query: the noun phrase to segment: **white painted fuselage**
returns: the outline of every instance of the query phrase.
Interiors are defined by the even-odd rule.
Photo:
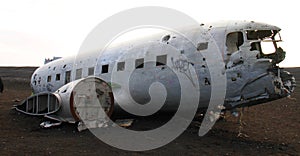
[[[36,70],[33,75],[31,80],[31,84],[34,94],[55,93],[61,98],[61,106],[60,111],[54,113],[57,118],[68,121],[81,120],[74,116],[76,109],[71,103],[72,88],[68,84],[83,80],[89,77],[96,77],[107,84],[112,88],[114,103],[114,111],[118,111],[118,109],[131,106],[136,107],[133,103],[144,105],[153,100],[157,103],[163,102],[162,110],[169,111],[176,111],[184,93],[188,91],[190,96],[184,103],[192,102],[194,96],[199,96],[198,102],[199,104],[198,108],[207,108],[212,97],[212,93],[213,87],[218,88],[219,84],[226,83],[224,105],[226,109],[253,105],[287,96],[293,91],[295,85],[294,78],[289,73],[285,72],[277,66],[280,61],[281,54],[286,53],[275,44],[279,41],[274,38],[280,30],[278,27],[266,24],[242,21],[237,22],[227,22],[209,25],[204,25],[181,29],[181,32],[168,31],[148,37],[143,38],[142,40],[129,42],[119,45],[112,45],[94,52],[80,53],[76,56],[58,59],[48,63]],[[272,54],[264,54],[261,45],[266,38],[270,40],[274,45],[274,50]],[[64,91],[69,93],[65,99]],[[216,82],[217,76],[220,76],[219,82]],[[193,88],[195,92],[191,93],[189,89]],[[287,81],[292,82],[288,85]]]

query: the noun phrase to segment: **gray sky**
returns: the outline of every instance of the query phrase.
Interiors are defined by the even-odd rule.
[[[108,1],[90,0],[83,1],[61,0],[0,0],[0,66],[39,66],[43,64],[44,58],[51,58],[54,56],[68,56],[77,53],[82,42],[91,30],[99,23],[110,16],[123,10],[141,6],[159,6],[172,8],[182,12],[192,17],[200,23],[210,22],[222,20],[253,20],[258,22],[262,22],[278,26],[282,28],[281,35],[284,41],[282,45],[283,49],[287,52],[286,60],[281,63],[281,66],[296,66],[300,67],[299,54],[297,47],[298,42],[300,25],[298,18],[300,12],[298,7],[297,1],[261,0],[209,0],[181,1],[167,0],[163,1],[149,0],[132,0],[120,1],[112,0]]]

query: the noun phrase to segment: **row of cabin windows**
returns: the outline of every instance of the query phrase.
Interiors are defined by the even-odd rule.
[[[65,76],[65,84],[69,82],[70,82],[71,78],[71,71],[66,71]],[[76,74],[75,79],[80,79],[82,76],[82,68],[76,70]],[[90,67],[92,68],[88,68],[88,76],[93,75],[94,73],[94,67]],[[61,74],[56,74],[56,78],[55,79],[56,81],[60,81],[61,79]],[[52,78],[50,74],[47,78],[47,82],[51,82]]]
[[[56,78],[55,79],[56,81],[60,81],[61,77],[61,74],[56,74]],[[50,74],[47,78],[47,82],[51,82],[51,76]]]
[[[167,55],[161,55],[156,57],[156,66],[160,66],[168,64],[167,63]],[[140,58],[135,60],[135,67],[136,69],[143,68],[144,68],[144,58]],[[117,71],[124,71],[125,69],[125,62],[118,62],[117,65]],[[107,63],[106,65],[102,65],[102,69],[101,71],[102,75],[104,73],[108,73],[109,66]]]
[[[156,56],[156,66],[162,66],[167,64],[167,55]],[[140,58],[135,60],[135,69],[144,68],[144,58]],[[118,62],[117,65],[117,71],[124,71],[125,69],[125,62]],[[80,69],[76,69],[75,78],[76,80],[82,78],[82,68],[78,68]],[[65,76],[65,84],[70,82],[71,78],[71,71],[66,71]],[[107,63],[106,65],[102,65],[102,68],[101,73],[108,73],[109,66]],[[93,75],[94,73],[94,67],[90,67],[89,69],[88,67],[88,76]],[[55,79],[56,81],[60,81],[61,80],[61,76],[60,74],[56,74],[56,78]],[[47,78],[47,82],[51,82],[51,76],[50,74]]]
[[[76,69],[76,73],[75,78],[76,80],[82,78],[82,68],[78,69]],[[89,69],[88,67],[88,76],[94,75],[94,67],[90,67]]]

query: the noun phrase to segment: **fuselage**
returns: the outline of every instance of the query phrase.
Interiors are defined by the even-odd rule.
[[[176,110],[180,100],[180,96],[185,90],[181,88],[179,80],[177,76],[181,75],[183,79],[183,83],[190,83],[200,89],[200,93],[199,108],[207,108],[211,97],[212,81],[211,72],[220,72],[215,68],[222,66],[223,70],[219,74],[226,75],[226,95],[224,101],[224,105],[227,109],[244,106],[257,104],[262,102],[269,101],[288,96],[293,90],[295,85],[293,76],[279,68],[277,64],[283,60],[285,53],[277,44],[281,39],[276,38],[280,30],[278,27],[266,24],[253,22],[239,21],[237,22],[228,22],[213,24],[203,25],[182,29],[181,33],[168,31],[148,37],[143,38],[142,40],[129,42],[120,45],[116,45],[94,52],[82,53],[76,56],[58,59],[48,63],[37,69],[34,73],[31,79],[31,85],[35,94],[49,92],[55,92],[65,85],[76,80],[92,76],[98,77],[110,84],[112,88],[116,90],[114,97],[120,96],[122,100],[126,101],[127,95],[139,104],[147,104],[151,99],[149,89],[153,83],[157,82],[163,85],[167,94],[163,109],[168,110]],[[262,47],[266,40],[273,45],[273,51],[267,52]],[[222,59],[212,59],[216,53],[216,50]],[[129,93],[125,94],[123,88],[129,89]],[[130,102],[122,104],[130,106]],[[160,90],[155,94],[161,94]],[[116,106],[120,104],[116,101]]]

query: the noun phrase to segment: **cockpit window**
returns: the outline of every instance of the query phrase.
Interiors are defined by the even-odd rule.
[[[267,54],[271,54],[275,52],[277,47],[276,48],[272,42],[264,42],[264,40],[261,44],[261,49],[262,53]]]
[[[281,41],[281,39],[280,35],[277,30],[248,30],[247,33],[247,39],[250,40],[254,40],[256,41],[251,44],[251,50],[259,50],[261,53],[266,54],[270,54],[275,52],[278,47],[277,43]]]
[[[285,57],[285,52],[279,45],[280,42],[282,41],[279,32],[279,30],[250,30],[246,32],[247,34],[247,39],[251,41],[251,51],[255,50],[259,51],[258,58],[267,58],[272,59],[272,63],[275,64],[280,63]]]
[[[266,38],[270,38],[274,35],[273,34],[272,30],[251,30],[247,31],[247,39],[250,40],[262,40]]]
[[[236,51],[238,51],[240,46],[244,43],[243,34],[242,32],[231,32],[233,33],[229,33],[227,36],[226,41],[227,50],[228,54],[230,54]]]

